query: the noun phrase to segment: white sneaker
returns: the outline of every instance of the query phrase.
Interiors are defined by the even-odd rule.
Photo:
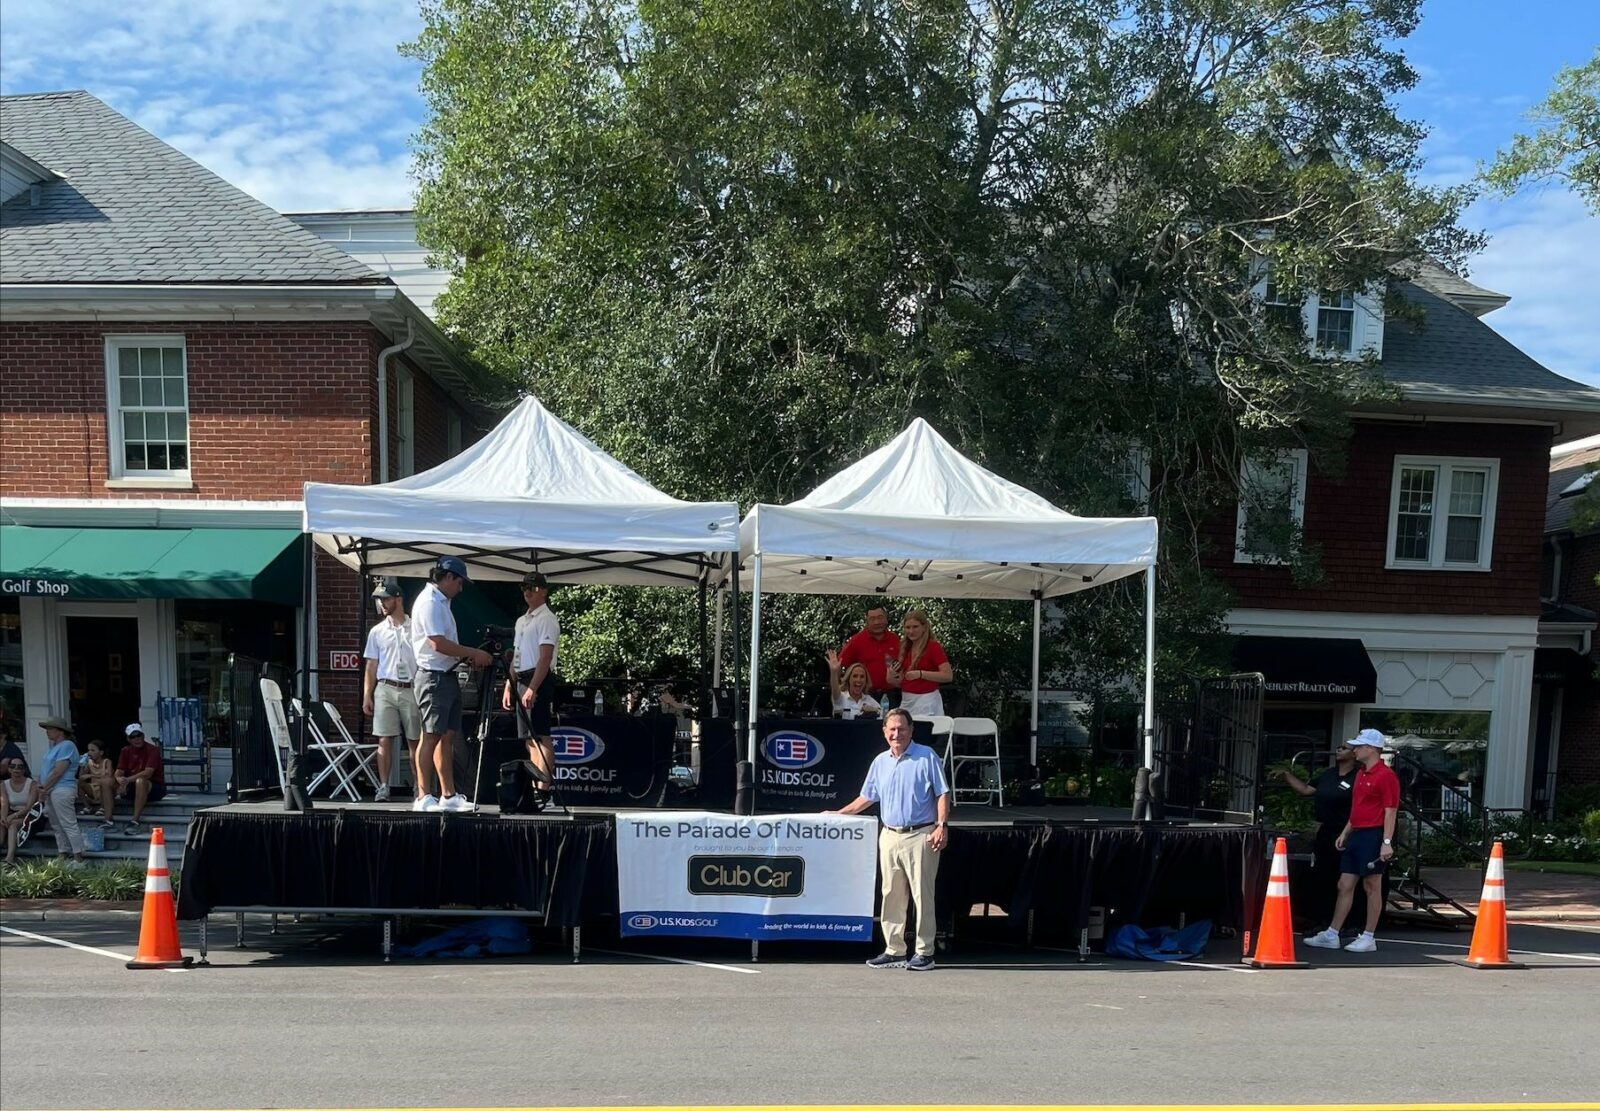
[[[437,809],[452,812],[472,812],[476,810],[476,806],[462,795],[458,793],[447,796],[438,802]]]
[[[1377,946],[1373,934],[1363,932],[1356,938],[1344,946],[1345,952],[1365,953],[1376,952]]]
[[[417,799],[413,802],[412,809],[415,812],[429,812],[440,809],[441,805],[440,801],[436,796],[429,794]]]
[[[1304,944],[1313,947],[1329,949],[1340,949],[1340,939],[1339,934],[1331,929],[1325,929],[1318,933],[1305,937]]]
[[[391,796],[390,788],[388,784],[381,784],[376,790],[374,797],[374,802],[385,802],[390,800]]]

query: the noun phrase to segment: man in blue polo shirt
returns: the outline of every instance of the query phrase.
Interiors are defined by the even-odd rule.
[[[882,729],[889,748],[874,759],[858,797],[836,813],[857,814],[878,803],[882,825],[879,841],[882,900],[881,922],[886,944],[885,952],[865,962],[872,968],[903,967],[916,971],[933,969],[936,934],[934,895],[939,853],[947,842],[949,795],[940,758],[930,747],[912,741],[912,716],[901,708],[887,713]],[[906,959],[906,918],[909,901],[916,906],[915,954]]]

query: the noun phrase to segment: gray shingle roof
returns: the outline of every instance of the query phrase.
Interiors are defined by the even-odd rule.
[[[1579,500],[1577,492],[1565,493],[1577,482],[1600,465],[1600,446],[1566,453],[1552,459],[1547,496],[1546,533],[1567,531],[1571,526],[1571,519]]]
[[[32,205],[27,190],[0,207],[0,283],[331,283],[386,284],[381,275],[225,181],[84,91],[0,96],[0,138],[61,177],[40,187],[39,204]]]
[[[1412,282],[1398,282],[1399,294],[1420,309],[1423,318],[1416,323],[1390,315],[1385,322],[1381,367],[1385,378],[1411,398],[1463,402],[1502,400],[1510,403],[1591,410],[1600,409],[1600,390],[1563,377],[1542,366],[1469,312]]]
[[[1393,267],[1397,276],[1411,281],[1479,317],[1504,305],[1511,300],[1509,296],[1479,286],[1431,260],[1426,258]]]

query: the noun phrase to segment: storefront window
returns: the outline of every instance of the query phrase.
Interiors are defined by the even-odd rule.
[[[289,607],[257,602],[180,600],[176,603],[177,631],[178,694],[203,698],[207,718],[224,718],[230,713],[228,684],[223,679],[232,655],[247,657],[253,671],[263,662],[293,669],[294,663],[294,610]]]
[[[1473,804],[1481,804],[1491,716],[1489,711],[1401,711],[1368,709],[1360,711],[1361,728],[1376,728],[1386,735],[1397,754],[1396,768],[1405,783],[1407,766],[1417,769],[1412,788],[1414,799],[1419,805],[1447,817],[1458,813],[1465,817]]]
[[[0,746],[13,741],[20,743],[24,742],[24,705],[22,631],[19,599],[8,597],[0,601]]]

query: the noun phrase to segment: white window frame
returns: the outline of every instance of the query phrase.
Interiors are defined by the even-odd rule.
[[[1393,466],[1385,552],[1385,568],[1393,570],[1491,571],[1500,459],[1411,455],[1396,455]],[[1394,553],[1398,527],[1401,475],[1406,467],[1434,467],[1438,474],[1434,494],[1429,556],[1427,560],[1397,560]],[[1487,470],[1478,560],[1474,561],[1448,561],[1444,558],[1447,522],[1453,471],[1459,469]]]
[[[415,473],[415,382],[412,372],[404,367],[399,367],[396,374],[395,391],[396,466],[398,479],[408,477]]]
[[[1317,357],[1359,360],[1370,354],[1377,358],[1382,359],[1384,323],[1383,292],[1381,288],[1336,291],[1350,293],[1353,307],[1351,348],[1347,351],[1323,349],[1316,345],[1322,296],[1316,291],[1308,292],[1300,308],[1303,332],[1312,354]],[[1275,307],[1292,307],[1292,301],[1267,301],[1268,289],[1272,284],[1269,266],[1260,265],[1254,289],[1256,299],[1263,311]]]
[[[1123,462],[1123,471],[1120,475],[1123,493],[1133,505],[1142,510],[1148,510],[1150,504],[1151,484],[1150,452],[1143,445],[1135,444],[1127,447]]]
[[[1239,480],[1241,495],[1237,506],[1234,562],[1240,564],[1258,564],[1281,565],[1288,563],[1288,559],[1271,554],[1248,551],[1245,547],[1249,503],[1243,493],[1250,481],[1250,461],[1246,459],[1240,462]],[[1290,511],[1295,527],[1302,528],[1304,521],[1308,464],[1308,451],[1302,447],[1278,452],[1281,461],[1292,462],[1294,469],[1290,499]]]
[[[140,485],[188,485],[191,481],[193,457],[192,428],[189,424],[191,393],[185,336],[181,334],[130,333],[103,335],[106,383],[108,462],[108,475],[112,482]],[[129,471],[126,466],[125,440],[121,391],[120,352],[126,348],[178,348],[182,354],[185,404],[180,408],[171,406],[131,406],[136,409],[153,409],[171,413],[181,411],[186,420],[185,441],[188,466],[182,468],[150,469]]]

